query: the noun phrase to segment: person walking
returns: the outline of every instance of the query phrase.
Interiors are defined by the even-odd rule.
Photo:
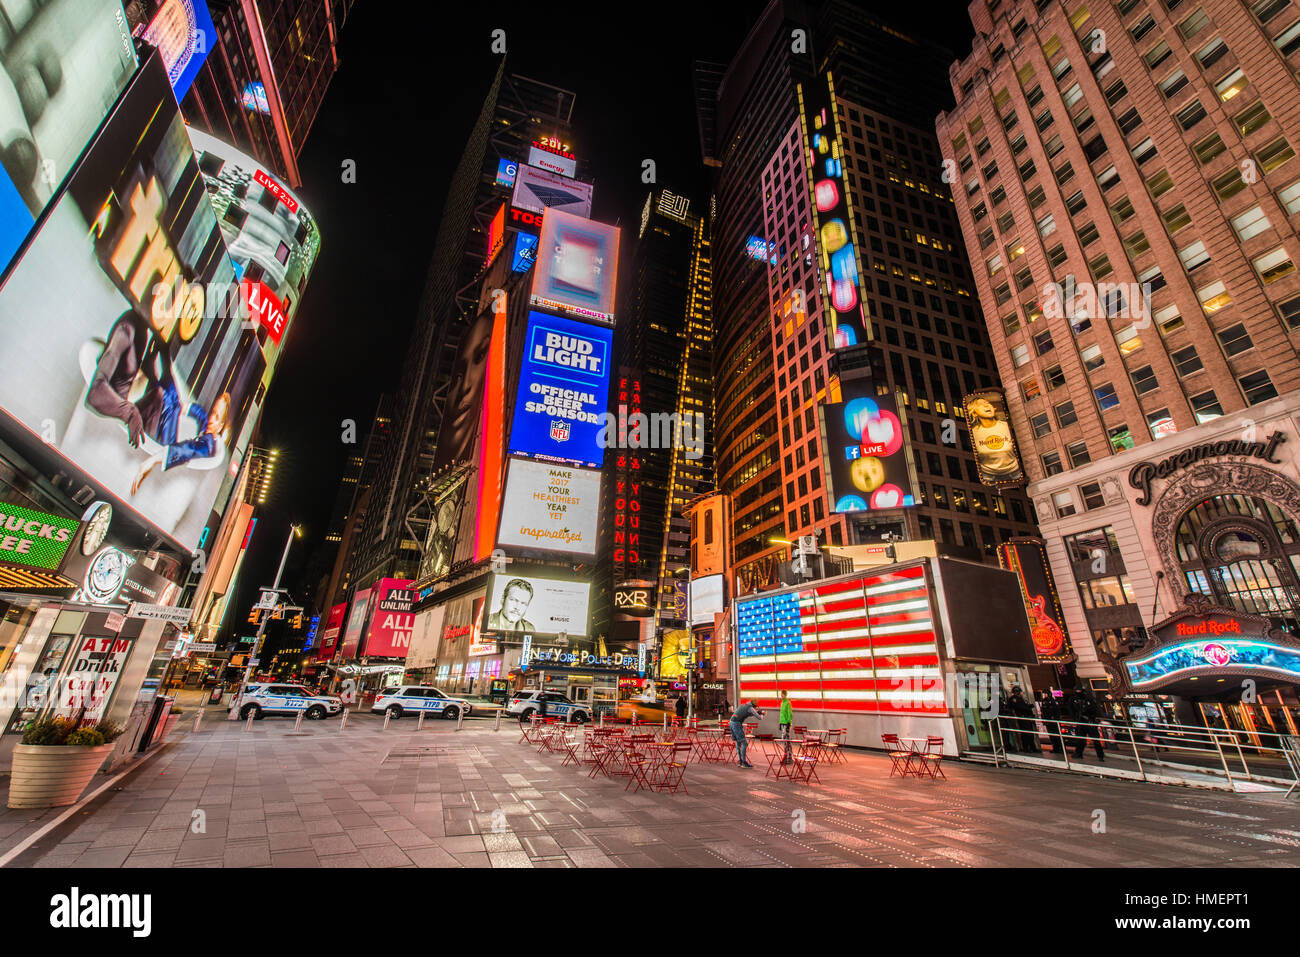
[[[1052,750],[1054,754],[1062,754],[1060,721],[1062,714],[1059,704],[1052,693],[1048,692],[1043,695],[1040,707],[1040,713],[1051,741]]]
[[[679,719],[684,719],[687,714],[687,702],[685,696],[679,696],[676,701],[675,710],[676,717]]]
[[[781,693],[781,699],[779,719],[779,727],[780,735],[785,741],[785,754],[781,763],[786,766],[792,764],[791,746],[789,742],[793,716],[791,704],[788,697],[788,691],[783,689]]]
[[[747,760],[747,743],[744,728],[745,721],[752,716],[761,719],[766,713],[758,709],[755,697],[746,702],[742,703],[730,717],[730,731],[736,744],[740,768],[754,768]]]
[[[547,716],[547,695],[545,691],[541,690],[538,695],[538,713],[544,723]]]
[[[1075,758],[1080,760],[1090,738],[1093,742],[1099,761],[1105,762],[1105,755],[1099,729],[1093,725],[1098,724],[1101,716],[1100,710],[1095,699],[1086,690],[1078,693],[1071,700],[1071,714],[1078,723],[1075,728]]]

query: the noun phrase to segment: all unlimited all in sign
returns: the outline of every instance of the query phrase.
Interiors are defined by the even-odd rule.
[[[0,561],[50,570],[58,569],[80,524],[77,520],[37,511],[9,503],[0,503]]]

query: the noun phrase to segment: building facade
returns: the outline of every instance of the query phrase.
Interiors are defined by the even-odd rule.
[[[1295,631],[1296,442],[1294,417],[1300,389],[1300,277],[1294,267],[1300,172],[1293,145],[1300,136],[1300,7],[1275,0],[1166,5],[1128,1],[1112,4],[1011,3],[969,6],[979,40],[949,71],[957,106],[939,117],[937,127],[1027,478],[1082,675],[1124,682],[1114,663],[1148,644],[1156,622],[1183,610],[1188,595],[1205,596],[1213,605],[1268,619],[1284,634]],[[1206,673],[1202,686],[1182,684],[1177,693],[1204,702],[1242,691],[1231,667]],[[1274,716],[1237,707],[1237,724],[1275,725]],[[1294,694],[1274,679],[1268,684],[1294,704]]]

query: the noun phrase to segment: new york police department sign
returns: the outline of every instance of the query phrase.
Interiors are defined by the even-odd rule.
[[[534,311],[530,313],[524,358],[514,412],[509,446],[512,453],[595,466],[603,465],[604,450],[597,441],[607,408],[612,329]]]

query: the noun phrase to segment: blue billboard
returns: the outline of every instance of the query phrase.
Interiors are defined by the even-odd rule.
[[[513,253],[512,272],[525,272],[536,263],[539,235],[522,232],[517,233]]]
[[[604,450],[598,439],[606,420],[612,341],[612,329],[531,310],[525,342],[526,346],[512,423],[509,451],[521,455],[595,466],[603,465]]]

